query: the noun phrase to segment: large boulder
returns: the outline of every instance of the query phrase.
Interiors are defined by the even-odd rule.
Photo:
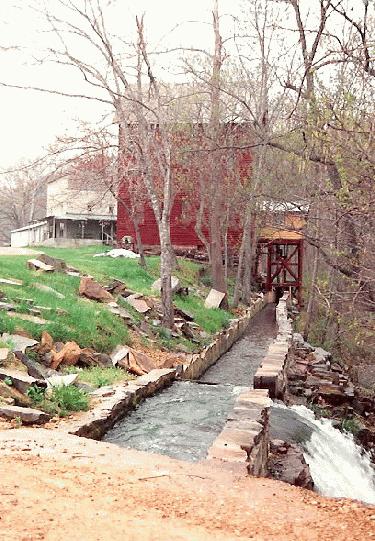
[[[214,289],[211,289],[206,299],[204,304],[205,308],[212,309],[218,309],[223,304],[226,297],[226,294],[222,292],[218,291]]]
[[[44,412],[36,409],[5,405],[0,405],[0,416],[10,419],[14,419],[19,418],[25,424],[43,424],[49,420],[50,416]]]
[[[80,282],[79,291],[80,295],[90,299],[95,300],[99,302],[104,302],[104,303],[113,301],[114,299],[112,295],[102,287],[99,283],[95,282],[92,278],[88,277],[82,277]]]
[[[52,257],[46,254],[43,253],[38,255],[38,260],[44,263],[45,264],[53,267],[53,269],[59,272],[64,272],[68,269],[67,265],[64,260]]]
[[[52,358],[50,368],[56,370],[61,363],[68,365],[75,365],[78,361],[81,354],[81,350],[78,344],[72,341],[73,342],[67,342],[59,352],[52,351]]]
[[[41,354],[49,353],[53,348],[54,347],[54,343],[53,339],[50,334],[46,331],[42,332],[41,340],[40,344],[38,348],[38,352]]]
[[[296,444],[292,444],[279,440],[271,440],[270,445],[270,453],[268,461],[268,469],[272,477],[289,484],[312,490],[314,486],[309,467],[304,458],[302,449]]]

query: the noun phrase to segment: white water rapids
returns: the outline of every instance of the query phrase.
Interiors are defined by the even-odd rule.
[[[304,406],[293,406],[289,408],[281,404],[274,404],[276,408],[292,410],[298,416],[298,420],[309,428],[310,436],[300,442],[304,449],[304,457],[309,466],[316,490],[323,495],[334,497],[346,497],[356,499],[371,504],[375,504],[375,471],[367,454],[354,442],[352,434],[342,432],[332,426],[332,421],[328,419],[316,419],[313,412]]]

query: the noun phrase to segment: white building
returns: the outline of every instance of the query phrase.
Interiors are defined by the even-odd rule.
[[[97,188],[88,189],[80,183],[68,176],[64,176],[48,183],[47,192],[46,218],[42,221],[11,231],[11,246],[18,247],[33,245],[53,245],[70,246],[105,242],[110,243],[114,241],[117,216],[117,202],[110,190],[98,184]]]

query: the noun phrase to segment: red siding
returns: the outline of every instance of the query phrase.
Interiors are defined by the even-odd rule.
[[[185,207],[186,197],[181,194],[177,194],[172,208],[171,217],[171,240],[174,247],[203,247],[202,243],[195,232],[195,210],[198,206],[197,202],[193,201],[189,201]],[[143,208],[140,229],[141,236],[144,246],[149,247],[155,247],[160,245],[157,225],[154,214],[150,205],[146,203]],[[131,236],[135,239],[134,227],[132,221],[123,205],[119,202],[118,206],[117,223],[117,239],[119,243],[124,236]],[[248,179],[252,160],[250,151],[248,149],[238,150],[237,160],[238,160],[240,179],[244,181]],[[228,231],[228,244],[233,247],[239,244],[241,235],[240,230],[235,224],[239,222],[234,210],[231,219],[231,225]],[[129,196],[127,192],[128,187],[125,178],[120,190],[120,195],[129,208]],[[189,166],[190,179],[195,177],[197,173],[196,168],[197,164]],[[189,214],[190,220],[184,216],[182,210],[183,206]],[[177,165],[176,170],[182,167]],[[187,167],[183,171],[187,173]],[[207,231],[205,235],[207,238]]]
[[[182,209],[182,197],[177,195],[171,213],[171,239],[172,243],[175,247],[179,246],[184,247],[200,247],[202,244],[195,233],[193,221],[189,223],[182,219],[181,213]],[[140,229],[142,241],[145,246],[159,246],[159,238],[157,225],[154,213],[150,205],[146,204],[143,213],[143,218],[141,222]],[[118,208],[117,223],[117,239],[119,243],[124,236],[130,236],[135,237],[133,224],[126,211],[123,205],[119,204]]]

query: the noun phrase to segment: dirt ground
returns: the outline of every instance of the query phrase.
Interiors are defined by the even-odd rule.
[[[61,434],[43,429],[17,429],[0,431],[0,540],[5,541],[63,540],[68,541],[120,540],[133,541],[225,541],[234,540],[278,541],[295,540],[338,541],[375,539],[375,510],[349,500],[330,500],[304,490],[271,480],[250,478],[211,463],[190,464],[155,455],[119,448],[109,444]]]

